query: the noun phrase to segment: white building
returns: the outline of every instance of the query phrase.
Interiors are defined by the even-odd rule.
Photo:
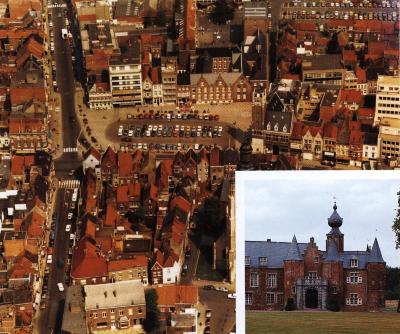
[[[177,68],[176,57],[163,57],[162,60],[161,75],[163,91],[163,100],[164,104],[176,104],[177,76]]]
[[[109,87],[108,83],[95,83],[92,87],[89,92],[89,105],[90,109],[111,109],[113,108],[112,101],[112,95],[109,89]]]
[[[400,118],[397,119],[393,118],[387,118],[385,117],[380,120],[379,130],[378,143],[380,154],[382,159],[387,158],[400,158]]]
[[[131,42],[127,50],[119,56],[115,56],[111,58],[109,63],[110,83],[110,88],[112,95],[113,106],[139,105],[143,105],[142,84],[142,67],[140,57],[140,43],[137,39],[135,42]]]
[[[388,76],[379,76],[377,81],[376,104],[376,109],[374,121],[375,125],[379,123],[382,118],[389,118],[400,119],[400,77]]]
[[[364,141],[362,151],[362,159],[365,160],[375,160],[379,158],[378,133],[366,133],[364,137]]]
[[[84,173],[88,168],[96,169],[100,164],[101,160],[101,155],[96,149],[92,147],[83,155],[83,159],[82,163]]]

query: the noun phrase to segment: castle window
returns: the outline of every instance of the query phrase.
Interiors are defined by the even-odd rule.
[[[358,294],[356,293],[351,293],[350,296],[350,298],[346,298],[346,305],[362,305],[362,299],[358,297]]]
[[[355,268],[359,267],[358,266],[358,259],[350,259],[350,267]]]
[[[246,292],[245,295],[245,301],[246,305],[252,305],[253,303],[253,294],[249,292]]]
[[[266,296],[266,301],[267,305],[270,305],[275,303],[275,294],[273,293],[267,293]]]
[[[274,272],[273,274],[267,274],[267,287],[270,288],[275,288],[277,283],[277,276]]]
[[[317,279],[317,272],[311,271],[313,272],[309,272],[308,275],[308,276],[310,280],[314,280]]]
[[[295,294],[296,292],[296,287],[294,284],[292,287],[292,293]]]
[[[331,287],[331,292],[332,294],[336,294],[337,292],[337,288],[334,286]]]
[[[356,272],[350,272],[350,277],[347,277],[347,283],[357,284],[358,283],[362,283],[362,277],[357,275],[359,274]]]
[[[267,265],[267,257],[259,257],[258,260],[259,260],[259,264],[260,266],[264,266]]]
[[[250,265],[250,256],[245,256],[245,265]]]
[[[315,264],[319,263],[319,257],[317,256],[315,257],[314,258],[314,262]]]
[[[259,277],[258,273],[251,273],[250,278],[250,287],[258,287],[259,285]]]

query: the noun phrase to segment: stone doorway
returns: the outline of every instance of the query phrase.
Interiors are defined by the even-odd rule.
[[[313,288],[310,288],[306,290],[305,303],[306,308],[318,308],[318,293],[317,289]]]

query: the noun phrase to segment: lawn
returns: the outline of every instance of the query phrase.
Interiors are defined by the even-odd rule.
[[[218,281],[222,281],[224,278],[222,274],[216,270],[213,270],[211,265],[212,259],[211,260],[212,255],[212,251],[206,247],[202,247],[201,250],[197,266],[196,275],[196,277],[201,279],[203,280]]]
[[[391,334],[400,333],[400,314],[395,312],[376,313],[346,312],[250,312],[246,311],[246,333],[252,334],[263,333],[273,334],[277,333],[294,334]]]

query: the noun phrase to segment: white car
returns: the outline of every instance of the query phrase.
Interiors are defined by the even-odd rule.
[[[52,262],[52,254],[48,254],[50,255],[47,255],[47,261],[46,262],[47,264],[51,264]]]
[[[60,292],[63,292],[64,290],[64,288],[63,283],[59,282],[61,283],[57,283],[57,286]]]
[[[222,286],[223,287],[216,287],[216,289],[217,291],[228,292],[228,289],[227,288]]]
[[[65,230],[66,232],[70,232],[71,230],[71,225],[69,224],[67,224]]]
[[[73,216],[73,213],[71,212],[67,214],[69,215],[67,216],[68,220],[71,220]]]
[[[236,293],[230,293],[232,294],[228,294],[228,298],[231,299],[236,299]]]

